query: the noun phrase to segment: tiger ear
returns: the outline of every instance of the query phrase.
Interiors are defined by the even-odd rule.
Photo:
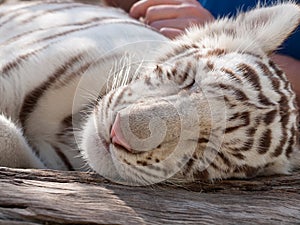
[[[246,39],[251,38],[255,43],[259,45],[262,50],[266,53],[270,53],[278,48],[283,42],[293,31],[297,27],[300,22],[300,6],[292,2],[288,2],[264,8],[258,8],[248,12],[239,15],[236,19],[236,25],[238,28],[237,30],[241,37],[247,35]]]

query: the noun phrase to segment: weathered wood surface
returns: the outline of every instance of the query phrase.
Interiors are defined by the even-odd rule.
[[[107,224],[259,224],[300,224],[300,172],[296,172],[291,176],[263,177],[252,180],[224,180],[213,184],[205,183],[195,183],[180,187],[169,184],[156,185],[149,187],[131,187],[114,184],[93,173],[67,172],[44,170],[28,170],[0,168],[0,224]]]
[[[168,184],[164,184],[147,187],[130,187],[113,184],[94,174],[90,173],[52,171],[38,170],[27,170],[0,168],[0,225],[67,224],[192,224],[300,224],[300,172],[296,172],[292,176],[264,177],[253,180],[228,180],[212,183],[196,183],[180,187]],[[16,2],[20,0],[0,0],[0,3]],[[86,2],[98,4],[97,0],[77,0]]]

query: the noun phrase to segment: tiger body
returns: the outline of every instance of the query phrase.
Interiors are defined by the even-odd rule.
[[[155,31],[130,18],[120,10],[77,3],[33,2],[0,8],[0,94],[1,98],[0,135],[0,166],[46,168],[67,170],[92,169],[104,176],[115,181],[132,185],[149,184],[163,181],[170,178],[174,181],[190,181],[196,179],[210,180],[234,177],[245,178],[258,175],[285,174],[290,172],[299,152],[297,141],[297,110],[294,93],[284,74],[268,57],[294,29],[300,20],[300,11],[298,6],[291,3],[282,4],[266,9],[260,9],[238,16],[236,20],[225,19],[200,27],[193,28],[178,40],[170,41]],[[113,71],[117,74],[111,79]]]
[[[61,123],[73,113],[77,112],[86,103],[83,99],[81,103],[72,113],[74,95],[82,74],[97,80],[95,76],[99,76],[95,95],[98,95],[99,83],[105,89],[105,82],[115,61],[119,60],[118,55],[112,52],[115,48],[121,47],[129,43],[137,43],[147,40],[165,40],[161,36],[140,24],[129,19],[127,15],[120,10],[110,9],[77,3],[67,3],[59,2],[53,3],[33,2],[3,7],[1,9],[1,64],[2,68],[1,75],[0,93],[1,97],[0,108],[4,116],[11,119],[16,125],[22,129],[31,146],[41,159],[46,168],[59,169],[81,169],[84,161],[78,157],[79,152],[73,150],[74,144],[59,140],[59,135],[64,129]],[[126,49],[128,54],[134,51],[135,57],[143,58],[145,53],[130,46]],[[92,92],[92,82],[85,87]],[[94,70],[92,75],[87,69]],[[46,69],[43,65],[48,65]],[[90,65],[95,63],[94,67]]]

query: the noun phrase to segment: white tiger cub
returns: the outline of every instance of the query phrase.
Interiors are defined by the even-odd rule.
[[[66,169],[84,169],[84,163],[98,173],[114,181],[131,185],[145,185],[170,179],[174,182],[191,181],[197,179],[209,180],[233,177],[245,178],[257,175],[286,174],[292,169],[292,162],[299,151],[297,136],[297,110],[294,93],[284,74],[268,57],[297,26],[300,20],[300,7],[290,2],[278,4],[268,8],[260,8],[241,14],[235,19],[222,19],[202,27],[194,27],[177,40],[171,41],[149,28],[130,18],[120,10],[76,3],[46,2],[30,2],[0,8],[0,111],[0,165],[12,167]],[[112,80],[108,79],[115,70],[119,74]],[[126,58],[130,61],[126,69]]]

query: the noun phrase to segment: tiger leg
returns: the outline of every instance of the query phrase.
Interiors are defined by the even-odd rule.
[[[45,168],[44,164],[40,160],[34,153],[28,144],[23,135],[21,129],[17,128],[15,124],[4,116],[0,114],[0,166],[12,167],[19,168]]]

